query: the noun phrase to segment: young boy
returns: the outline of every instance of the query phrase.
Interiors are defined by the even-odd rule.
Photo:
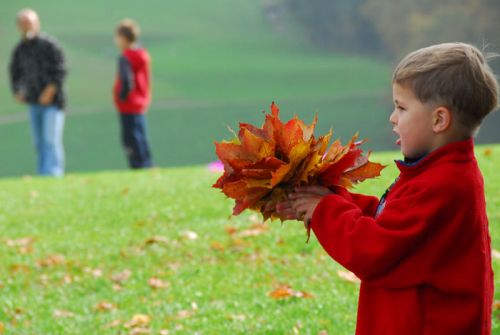
[[[114,99],[116,107],[120,113],[122,132],[122,141],[129,162],[129,166],[134,169],[144,168],[148,168],[152,166],[152,160],[147,135],[145,114],[150,103],[151,98],[150,85],[150,57],[147,51],[136,44],[140,33],[138,25],[132,20],[126,19],[119,23],[116,29],[115,40],[117,47],[123,52],[119,58],[118,74],[116,78],[114,89]]]
[[[491,333],[491,316],[493,292],[493,274],[491,266],[491,251],[486,212],[483,180],[474,155],[473,137],[485,116],[497,108],[498,84],[483,55],[476,47],[461,43],[445,43],[418,50],[406,56],[396,68],[393,78],[393,95],[395,108],[390,119],[404,158],[396,162],[400,175],[382,198],[351,193],[339,187],[333,190],[320,187],[299,188],[290,196],[291,201],[279,205],[278,209],[283,218],[303,220],[313,231],[321,244],[331,257],[361,278],[356,334],[395,335],[485,335]]]

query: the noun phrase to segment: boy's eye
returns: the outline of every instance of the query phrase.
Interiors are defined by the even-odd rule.
[[[405,111],[406,109],[400,106],[395,107],[400,111]]]

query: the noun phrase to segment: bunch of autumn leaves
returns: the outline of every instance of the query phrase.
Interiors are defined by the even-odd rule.
[[[329,187],[340,186],[348,188],[366,179],[378,176],[384,167],[380,164],[369,161],[368,155],[364,155],[356,135],[344,146],[337,140],[329,146],[333,133],[332,129],[327,135],[316,138],[314,134],[317,118],[308,126],[296,116],[285,123],[279,117],[279,107],[273,103],[270,114],[266,114],[263,126],[261,128],[241,122],[239,132],[233,140],[216,143],[216,153],[224,167],[224,173],[213,186],[219,188],[226,196],[235,200],[233,215],[238,215],[246,209],[252,209],[262,213],[265,219],[278,217],[274,210],[276,204],[287,199],[288,194],[297,187],[319,185]]]

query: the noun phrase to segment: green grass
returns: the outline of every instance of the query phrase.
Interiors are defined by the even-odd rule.
[[[135,0],[105,1],[90,0],[78,5],[63,0],[25,1],[5,0],[0,9],[0,59],[6,65],[12,48],[19,38],[13,20],[16,11],[25,6],[35,7],[40,13],[44,30],[59,38],[66,51],[69,64],[68,86],[69,110],[65,135],[68,172],[126,168],[126,164],[119,141],[118,126],[110,94],[115,73],[117,52],[113,46],[112,35],[115,24],[123,17],[135,17],[142,26],[144,44],[150,51],[153,59],[154,101],[150,111],[151,138],[155,162],[160,166],[175,166],[205,163],[215,158],[212,143],[228,136],[226,125],[235,127],[239,121],[262,122],[261,112],[274,100],[283,106],[287,117],[295,113],[311,119],[317,111],[321,121],[321,130],[325,131],[331,126],[341,130],[337,134],[346,137],[356,132],[367,119],[372,127],[364,127],[363,135],[369,137],[376,148],[387,148],[387,124],[390,66],[378,60],[357,56],[331,54],[312,48],[292,22],[284,16],[284,31],[278,31],[267,21],[260,1],[232,0],[201,1],[148,0],[144,3]],[[0,97],[0,156],[5,158],[0,163],[0,176],[17,176],[35,173],[34,158],[28,124],[25,120],[13,122],[7,116],[24,117],[26,108],[13,102],[8,85],[6,67],[0,68]]]
[[[293,334],[295,326],[301,334],[316,334],[323,329],[330,334],[354,334],[358,285],[341,279],[336,272],[342,268],[330,260],[314,238],[306,245],[304,231],[299,223],[268,223],[268,229],[258,236],[238,237],[256,222],[250,213],[229,220],[232,203],[210,187],[216,177],[203,167],[156,169],[151,171],[70,175],[61,180],[31,178],[0,180],[0,267],[0,321],[6,325],[6,334],[129,334],[122,325],[138,313],[150,315],[152,334],[159,334],[159,330],[170,330],[171,334]],[[486,147],[478,147],[478,157],[485,179],[493,249],[500,249],[500,203],[498,167],[500,163],[500,146],[493,146],[491,155],[486,155]],[[315,296],[308,299],[294,298],[282,301],[273,300],[266,295],[281,283],[290,284],[294,289],[311,293]],[[396,175],[396,169],[392,166],[385,170],[382,177],[360,185],[358,191],[380,195]],[[132,274],[117,292],[113,288],[112,275],[128,269]],[[8,246],[8,242],[25,237],[36,238],[31,250]],[[153,289],[147,285],[150,277],[157,277],[171,285],[165,289]],[[97,312],[93,307],[104,300],[118,305],[113,311]],[[40,261],[54,255],[63,255],[64,261],[48,267],[41,266]],[[374,155],[374,159],[387,163],[399,155],[393,153]],[[145,241],[154,236],[163,236],[168,242],[145,246]],[[185,231],[195,232],[198,238],[193,241],[182,236]],[[494,334],[500,334],[497,312],[494,319]],[[105,328],[113,320],[123,320],[117,328]],[[224,230],[232,226],[239,231],[233,237]],[[500,271],[500,261],[494,258],[494,270]],[[66,317],[57,316],[57,310],[72,313]],[[102,276],[94,276],[95,269],[101,270]]]

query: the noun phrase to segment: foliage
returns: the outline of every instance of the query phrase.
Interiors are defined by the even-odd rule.
[[[221,189],[225,195],[236,200],[233,215],[238,215],[248,207],[263,213],[264,219],[278,217],[274,211],[274,205],[286,199],[288,193],[298,186],[311,185],[320,185],[328,187],[341,186],[350,188],[355,184],[369,178],[379,176],[383,166],[369,161],[367,156],[363,156],[356,134],[345,147],[338,140],[328,147],[333,134],[332,130],[327,134],[316,139],[313,132],[317,122],[316,117],[311,125],[307,125],[296,116],[284,124],[279,117],[279,107],[273,103],[271,107],[271,114],[266,114],[264,125],[260,128],[241,122],[238,135],[233,141],[216,143],[216,153],[224,165],[225,172],[213,187]]]

